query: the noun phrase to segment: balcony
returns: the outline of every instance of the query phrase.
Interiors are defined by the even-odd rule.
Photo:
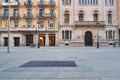
[[[18,20],[20,18],[19,14],[15,14],[11,16],[11,19]]]
[[[55,14],[41,14],[43,15],[38,15],[38,18],[41,19],[48,19],[46,18],[54,19],[56,17]]]
[[[31,14],[26,13],[28,14],[24,14],[24,18],[28,19],[32,19],[33,17],[34,16],[30,13]]]
[[[13,7],[18,7],[19,6],[19,2],[10,2],[10,6]],[[3,2],[2,5],[4,7],[9,7],[9,2]]]
[[[9,15],[7,14],[0,14],[0,18],[3,19],[8,19]]]
[[[54,27],[49,27],[48,26],[47,31],[58,31],[58,28]]]
[[[75,23],[76,27],[96,27],[96,21],[81,21],[76,21]],[[101,24],[98,26],[104,27],[105,26],[105,22],[103,21],[97,21],[98,22]]]
[[[34,3],[30,2],[26,2],[23,4],[27,7],[32,7],[32,4]]]
[[[47,3],[42,3],[38,2],[38,6],[42,8],[47,7],[55,7],[56,2],[55,4],[55,2],[49,3],[51,2]]]

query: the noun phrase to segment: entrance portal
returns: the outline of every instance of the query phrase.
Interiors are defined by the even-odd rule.
[[[33,44],[33,34],[27,34],[26,37],[26,46],[31,46],[29,45]]]
[[[19,46],[20,40],[20,38],[18,37],[14,37],[14,46]]]
[[[92,33],[89,31],[88,30],[85,34],[85,46],[93,46],[92,37]]]
[[[40,36],[40,46],[45,46],[45,36]]]
[[[55,35],[54,34],[52,35],[53,34],[49,35],[49,46],[55,46]]]

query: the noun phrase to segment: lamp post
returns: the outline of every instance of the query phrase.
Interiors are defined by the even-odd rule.
[[[9,49],[10,47],[10,0],[9,1],[9,7],[8,20],[8,44],[7,53],[11,52],[10,51]]]
[[[38,40],[37,47],[40,48],[40,44],[39,33],[38,34],[39,30],[39,24],[40,22],[38,20],[37,25],[38,23],[37,32],[38,39],[36,40]]]
[[[97,48],[99,48],[99,27],[100,23],[98,22],[96,22],[97,30]]]

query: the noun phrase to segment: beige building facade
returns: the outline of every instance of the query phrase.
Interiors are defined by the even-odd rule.
[[[116,0],[59,0],[59,29],[58,36],[61,36],[58,38],[58,42],[59,46],[63,46],[67,45],[72,46],[96,46],[98,41],[100,46],[108,46],[114,43],[118,44],[118,28],[117,11]]]
[[[10,46],[29,46],[33,44],[35,45],[44,46],[55,46],[57,45],[57,41],[58,23],[58,4],[57,0],[10,0]],[[9,6],[9,0],[2,0],[0,3],[0,19],[1,23],[0,28],[0,46],[7,46],[8,44],[8,24]]]

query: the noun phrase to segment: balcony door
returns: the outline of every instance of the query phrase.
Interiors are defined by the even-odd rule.
[[[85,46],[93,46],[92,37],[92,33],[89,31],[88,30],[85,34]]]
[[[17,16],[18,16],[18,9],[14,9],[14,14],[12,15]]]
[[[7,10],[6,8],[4,11],[4,16],[8,16],[9,12],[8,8]]]

